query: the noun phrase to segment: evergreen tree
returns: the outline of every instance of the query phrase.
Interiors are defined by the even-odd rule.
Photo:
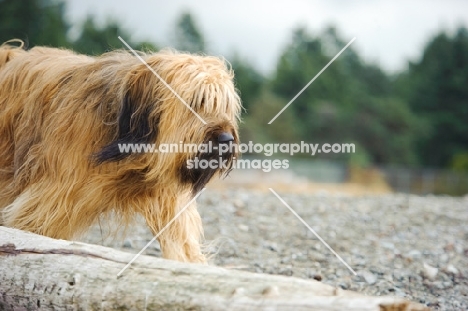
[[[67,33],[69,26],[65,21],[64,15],[65,9],[65,5],[62,1],[46,0],[24,0],[20,1],[4,0],[0,2],[0,44],[11,39],[21,39],[30,47],[37,45],[58,46],[66,47],[70,45],[67,38]]]
[[[302,140],[325,143],[356,142],[362,152],[374,163],[387,163],[414,164],[418,163],[415,153],[414,142],[418,139],[424,124],[409,108],[406,100],[395,97],[392,91],[392,83],[389,77],[377,66],[363,62],[355,51],[349,47],[298,97],[289,108],[293,111],[295,120],[293,124]],[[346,44],[338,35],[335,27],[328,27],[319,37],[313,37],[303,27],[294,31],[292,41],[280,57],[275,76],[270,87],[283,99],[285,104],[297,94]],[[273,137],[279,136],[274,132]]]
[[[258,97],[262,89],[264,82],[264,77],[249,63],[245,60],[241,58],[238,54],[235,54],[231,63],[233,71],[234,69],[236,87],[239,91],[243,106],[248,112],[251,106],[253,101]]]
[[[194,19],[190,13],[186,12],[180,16],[176,25],[175,36],[175,40],[176,48],[182,51],[190,52],[195,53],[200,53],[205,52],[205,40]]]
[[[468,152],[468,33],[466,28],[460,28],[453,37],[443,33],[439,33],[426,46],[421,60],[411,64],[407,74],[402,76],[398,82],[400,92],[407,97],[412,109],[428,121],[430,128],[425,138],[420,140],[418,146],[419,157],[425,165],[441,167],[450,165],[456,155]]]

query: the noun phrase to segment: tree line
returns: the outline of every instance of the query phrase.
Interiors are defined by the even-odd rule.
[[[256,142],[290,142],[304,141],[316,143],[356,143],[356,154],[333,156],[359,166],[388,164],[404,166],[449,168],[460,171],[468,171],[468,30],[463,26],[453,32],[441,31],[433,36],[423,49],[421,58],[408,64],[408,68],[396,74],[389,74],[375,64],[368,62],[351,46],[270,125],[266,125],[331,59],[347,43],[335,27],[327,27],[323,31],[314,33],[304,27],[298,27],[291,34],[289,43],[284,47],[272,73],[265,76],[251,63],[234,51],[225,56],[232,66],[245,110],[241,127],[241,139],[245,141],[252,140]],[[110,19],[103,25],[99,25],[91,14],[81,23],[78,35],[72,39],[69,33],[71,25],[65,19],[66,3],[58,0],[33,0],[13,1],[0,1],[0,43],[15,38],[23,39],[29,46],[44,45],[70,48],[81,53],[96,55],[123,46],[117,37],[122,35],[135,49],[156,51],[160,48],[157,43],[148,41],[138,42],[130,40],[131,35],[119,27],[118,21]],[[184,11],[175,22],[172,43],[179,50],[197,53],[206,53],[211,50],[193,15]]]

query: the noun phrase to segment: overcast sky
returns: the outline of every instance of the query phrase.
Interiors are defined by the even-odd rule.
[[[94,14],[100,21],[111,15],[121,22],[122,27],[134,35],[134,40],[147,39],[163,46],[170,46],[172,32],[178,16],[185,10],[191,11],[206,38],[210,53],[229,56],[234,49],[264,73],[273,70],[278,56],[291,37],[292,30],[300,25],[306,25],[311,32],[316,32],[331,24],[336,25],[344,40],[349,41],[356,36],[353,47],[369,61],[379,63],[389,71],[400,70],[406,67],[408,59],[416,59],[430,36],[440,29],[452,30],[461,25],[468,26],[468,0],[322,0],[253,1],[245,0],[228,1],[204,0],[193,1],[181,0],[150,1],[136,0],[117,1],[111,0],[67,0],[69,21],[74,24],[83,20],[87,14]]]

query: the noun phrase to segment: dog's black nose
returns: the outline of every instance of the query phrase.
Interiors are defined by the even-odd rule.
[[[235,140],[232,134],[226,132],[222,132],[224,133],[219,134],[218,138],[218,142],[221,143],[227,143]]]

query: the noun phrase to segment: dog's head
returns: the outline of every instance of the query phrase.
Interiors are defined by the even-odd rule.
[[[240,100],[233,83],[233,73],[220,58],[201,56],[165,51],[144,57],[151,70],[143,63],[135,64],[127,75],[122,87],[122,101],[118,117],[118,132],[114,139],[96,155],[99,163],[114,161],[138,161],[145,164],[144,174],[146,179],[161,182],[166,178],[169,180],[177,177],[182,184],[189,184],[195,194],[217,173],[227,173],[232,166],[232,161],[237,155],[236,148],[226,148],[226,144],[239,144],[238,123],[241,110]],[[130,152],[123,153],[119,147],[125,144],[155,144],[155,146],[179,146],[177,152],[138,153]],[[197,150],[186,146],[194,144],[203,147]]]

